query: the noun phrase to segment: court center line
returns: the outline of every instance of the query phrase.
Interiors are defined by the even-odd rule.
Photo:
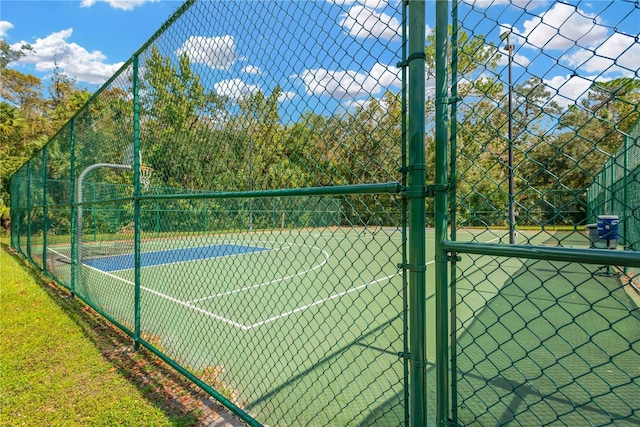
[[[249,326],[248,325],[248,329],[252,329],[288,316],[296,313],[324,303],[333,299],[338,298],[353,292],[358,291],[367,287],[372,284],[387,280],[399,275],[399,273],[395,273],[392,275],[387,276],[372,281],[359,286],[330,296],[306,305],[270,318],[260,322],[255,323]]]
[[[290,279],[298,276],[303,275],[322,267],[327,263],[330,256],[328,253],[320,248],[313,246],[307,246],[311,249],[316,249],[321,251],[325,255],[325,260],[321,263],[308,270],[301,271],[291,275],[254,285],[248,286],[242,288],[229,291],[189,301],[189,303],[193,303],[216,298],[252,289],[257,288]]]

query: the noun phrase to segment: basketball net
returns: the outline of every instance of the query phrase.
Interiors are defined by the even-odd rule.
[[[152,174],[154,170],[153,168],[146,166],[140,166],[140,183],[142,187],[142,190],[146,191],[149,188]]]

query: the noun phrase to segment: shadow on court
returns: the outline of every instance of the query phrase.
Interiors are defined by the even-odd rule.
[[[457,292],[458,304],[458,339],[455,353],[457,368],[454,386],[457,391],[457,414],[459,424],[501,425],[515,422],[520,425],[544,425],[554,423],[569,425],[640,425],[640,393],[638,353],[640,342],[640,311],[631,298],[627,295],[619,278],[600,275],[604,271],[599,266],[528,259],[510,270],[504,261],[491,258],[482,268],[484,279],[480,280],[471,270],[460,270]]]

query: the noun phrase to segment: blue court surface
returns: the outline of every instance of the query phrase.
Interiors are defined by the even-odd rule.
[[[140,267],[147,267],[214,258],[269,250],[271,248],[229,244],[214,244],[216,245],[203,246],[148,252],[141,253],[140,258]],[[123,255],[104,257],[85,260],[83,264],[105,272],[111,272],[131,269],[135,268],[135,261],[133,253]]]

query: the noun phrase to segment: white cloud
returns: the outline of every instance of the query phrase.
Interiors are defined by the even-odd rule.
[[[191,36],[184,43],[177,51],[178,55],[186,54],[191,63],[201,63],[216,69],[229,70],[234,63],[241,58],[237,57],[235,40],[232,36],[226,35],[227,36],[215,37]]]
[[[518,53],[514,53],[513,58],[512,65],[515,67],[527,67],[530,63],[530,59],[523,55]],[[508,61],[509,57],[508,53],[505,51],[500,51],[500,58],[498,61],[498,66],[504,66],[508,65]]]
[[[347,14],[343,14],[339,23],[352,37],[366,38],[371,37],[386,40],[390,40],[395,39],[401,36],[401,24],[400,20],[384,13],[380,13],[366,6],[357,5],[350,8]]]
[[[590,14],[574,6],[562,3],[556,3],[551,9],[529,20],[524,22],[524,30],[520,31],[514,29],[514,34],[523,38],[522,43],[528,47],[551,49],[569,49],[576,45],[587,47],[600,43],[607,35],[607,28],[599,24],[601,18],[594,14]]]
[[[619,72],[630,77],[634,76],[640,64],[640,45],[634,37],[619,33],[614,33],[600,45],[594,49],[585,49],[581,48],[572,54],[563,57],[567,64],[590,73],[601,72]]]
[[[298,95],[294,92],[288,91],[284,91],[280,93],[278,97],[278,102],[283,102],[287,100],[291,100],[295,98]]]
[[[553,101],[557,102],[560,106],[565,107],[573,104],[580,99],[587,95],[590,88],[593,84],[596,78],[595,76],[583,77],[575,75],[570,76],[556,76],[550,79],[545,79],[544,82],[550,88],[556,91]]]
[[[82,0],[81,7],[90,7],[94,5],[96,1],[100,1],[104,2],[108,4],[112,7],[116,9],[127,10],[133,10],[135,7],[140,6],[148,2],[155,2],[160,0]]]
[[[353,100],[345,101],[343,104],[344,108],[348,110],[351,109],[357,108],[359,107],[365,109],[372,103],[371,99],[364,99],[360,100]]]
[[[72,34],[73,30],[69,28],[49,35],[44,38],[38,38],[35,43],[31,44],[32,50],[13,63],[17,65],[26,64],[34,64],[37,71],[51,71],[58,67],[62,73],[79,81],[95,84],[103,83],[110,77],[122,66],[123,62],[112,64],[106,63],[106,56],[101,52],[96,50],[91,52],[75,43],[70,43],[66,41]],[[11,46],[13,50],[27,43],[22,41]]]
[[[250,65],[245,67],[241,70],[245,73],[249,74],[260,75],[262,74],[262,70],[259,67]]]
[[[5,36],[7,31],[14,27],[15,26],[8,21],[0,21],[0,37],[4,37]]]
[[[256,85],[246,83],[240,79],[234,79],[221,81],[214,84],[214,90],[218,95],[227,97],[232,100],[236,101],[244,97],[255,93],[259,91],[259,87]]]
[[[349,70],[345,71],[334,71],[323,69],[313,69],[304,71],[301,76],[305,84],[307,93],[313,95],[329,95],[338,99],[346,97],[356,98],[362,96],[375,95],[380,93],[384,88],[401,86],[400,71],[397,67],[376,63],[368,74],[358,72]]]

